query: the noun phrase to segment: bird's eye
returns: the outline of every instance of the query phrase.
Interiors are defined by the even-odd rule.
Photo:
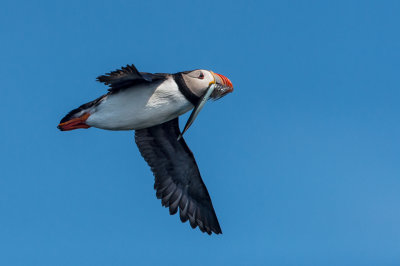
[[[200,74],[198,78],[200,79],[204,79],[204,75],[201,71]]]

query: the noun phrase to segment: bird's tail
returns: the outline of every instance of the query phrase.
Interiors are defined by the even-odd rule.
[[[86,121],[89,117],[91,114],[91,110],[101,102],[107,95],[104,95],[95,100],[82,105],[79,107],[71,111],[62,119],[57,127],[59,129],[62,131],[67,131],[82,128],[90,128],[90,127],[86,122]]]

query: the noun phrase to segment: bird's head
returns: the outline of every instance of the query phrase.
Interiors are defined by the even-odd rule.
[[[215,88],[210,97],[212,99],[216,100],[220,98],[233,91],[233,86],[230,80],[226,77],[208,70],[197,69],[197,70],[188,71],[182,72],[182,77],[185,81],[186,85],[192,93],[199,97],[203,96],[211,85],[215,83]]]
[[[182,136],[192,124],[202,108],[204,107],[206,101],[211,98],[211,99],[215,100],[219,99],[229,93],[233,91],[233,86],[230,80],[226,77],[222,75],[207,70],[197,69],[198,70],[187,71],[179,73],[181,78],[187,90],[190,90],[190,93],[195,95],[199,98],[191,101],[194,106],[194,108],[181,134],[179,135],[178,140],[180,140]]]

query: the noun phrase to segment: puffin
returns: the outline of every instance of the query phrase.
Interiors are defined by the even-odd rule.
[[[169,214],[174,215],[179,210],[179,218],[184,224],[187,220],[193,229],[197,227],[202,231],[210,235],[222,233],[210,196],[200,174],[195,158],[182,136],[184,132],[188,129],[208,99],[217,100],[233,91],[233,85],[227,77],[209,70],[198,69],[171,74],[167,73],[155,73],[139,72],[136,67],[132,64],[98,77],[97,81],[109,86],[108,92],[96,99],[82,105],[71,111],[62,119],[57,127],[62,131],[68,131],[78,129],[87,129],[91,127],[108,130],[135,130],[135,141],[142,156],[150,167],[155,179],[154,188],[156,192],[156,197],[161,200],[162,206],[169,208]],[[179,116],[193,109],[183,131],[179,127]]]

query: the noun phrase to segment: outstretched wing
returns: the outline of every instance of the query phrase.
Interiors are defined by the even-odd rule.
[[[168,207],[171,215],[175,214],[179,208],[181,222],[189,221],[193,229],[198,225],[202,232],[220,234],[222,232],[218,221],[208,192],[201,178],[199,170],[193,155],[183,138],[178,141],[177,139],[180,134],[178,118],[174,119],[159,125],[135,131],[135,141],[142,155],[151,168],[155,178],[156,197],[162,200],[162,205]]]
[[[152,81],[162,80],[166,79],[167,74],[158,73],[154,74],[150,73],[139,72],[133,64],[132,64],[104,75],[98,76],[96,80],[110,86],[109,92],[113,92],[127,88],[143,83],[154,82]]]

